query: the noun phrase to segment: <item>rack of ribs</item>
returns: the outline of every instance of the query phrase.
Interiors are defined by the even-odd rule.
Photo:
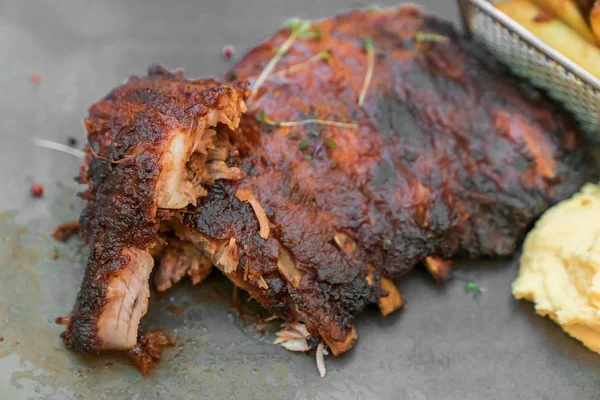
[[[358,339],[353,320],[368,304],[378,304],[384,315],[402,307],[403,301],[392,281],[422,262],[440,280],[449,275],[451,258],[511,256],[531,224],[546,208],[576,191],[583,181],[583,158],[580,135],[572,120],[544,97],[520,83],[472,41],[457,34],[450,25],[408,6],[386,11],[353,11],[311,24],[307,31],[288,26],[249,52],[220,83],[211,79],[187,80],[181,72],[172,73],[154,66],[147,77],[132,78],[93,106],[85,123],[89,140],[80,180],[89,187],[81,196],[88,202],[80,221],[90,252],[82,286],[62,337],[70,347],[83,352],[132,349],[138,340],[139,321],[148,308],[149,280],[156,259],[155,284],[164,291],[188,274],[196,283],[207,277],[214,265],[273,314],[291,323],[302,323],[306,350],[322,341],[337,355],[349,350]]]

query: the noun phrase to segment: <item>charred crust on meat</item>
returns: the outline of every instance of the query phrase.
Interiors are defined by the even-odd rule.
[[[91,249],[86,275],[65,338],[76,350],[96,352],[104,349],[96,324],[106,302],[107,286],[132,260],[122,250],[132,248],[148,251],[159,239],[159,224],[168,225],[161,235],[173,235],[209,255],[228,278],[277,316],[289,322],[303,322],[315,343],[324,340],[336,356],[352,348],[357,339],[354,319],[367,305],[378,303],[384,315],[403,307],[403,299],[391,282],[431,256],[443,261],[456,257],[504,257],[512,254],[533,221],[551,205],[577,191],[584,178],[581,136],[571,118],[542,96],[534,96],[479,46],[456,33],[448,23],[421,14],[418,8],[406,7],[378,12],[353,11],[315,23],[321,33],[321,40],[297,40],[277,67],[295,65],[329,47],[336,50],[330,61],[272,80],[266,79],[245,116],[244,85],[257,77],[289,31],[284,29],[248,53],[233,69],[240,83],[230,87],[213,80],[186,81],[182,73],[171,73],[156,66],[147,78],[133,78],[91,108],[86,124],[89,141],[79,181],[89,186],[82,196],[88,203],[81,220],[83,234]],[[163,155],[175,133],[199,128],[198,117],[207,118],[214,109],[234,113],[221,119],[206,150],[186,164],[197,191],[182,193],[178,201],[159,203],[156,187],[162,172]],[[330,137],[337,147],[314,152],[309,163],[298,149],[298,141],[286,137],[310,138],[315,126],[266,126],[256,121],[261,110],[274,121],[300,121],[308,118],[352,122],[358,129],[319,126],[315,141]],[[360,37],[371,36],[378,50],[388,54],[377,60],[363,107],[356,105],[367,67]],[[422,31],[450,38],[445,44],[415,45],[415,33]],[[428,263],[432,272],[442,279],[450,272],[450,266]]]

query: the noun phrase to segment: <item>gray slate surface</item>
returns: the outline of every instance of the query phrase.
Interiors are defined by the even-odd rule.
[[[371,5],[369,1],[335,0],[324,1],[222,0],[216,1],[0,0],[0,180],[3,189],[0,198],[0,338],[0,399],[175,399],[196,398],[219,399],[463,399],[600,399],[600,358],[572,340],[550,321],[534,315],[532,305],[513,301],[509,287],[518,270],[517,260],[461,263],[455,280],[439,289],[423,271],[415,271],[399,284],[408,304],[403,312],[384,320],[375,309],[367,311],[357,324],[360,340],[356,350],[338,359],[326,358],[327,376],[319,379],[313,356],[293,354],[270,344],[277,322],[272,323],[266,337],[260,336],[231,310],[231,285],[218,276],[197,288],[184,284],[162,296],[153,294],[153,303],[144,323],[148,328],[163,327],[177,340],[177,347],[168,349],[158,371],[142,378],[123,356],[80,357],[66,350],[58,338],[61,328],[53,323],[55,317],[68,313],[77,291],[86,253],[77,239],[61,245],[48,238],[56,224],[77,218],[83,204],[74,197],[78,189],[72,178],[77,174],[79,159],[33,146],[27,140],[36,136],[64,143],[72,136],[84,141],[82,122],[87,107],[132,74],[143,74],[151,63],[161,63],[170,68],[183,67],[190,76],[222,75],[231,65],[219,57],[223,44],[235,45],[237,57],[270,35],[289,17],[320,18],[354,7]],[[428,11],[458,21],[454,1],[421,1]],[[475,299],[463,292],[466,280],[474,280],[487,291]],[[32,200],[28,189],[33,181],[45,184],[45,198]],[[43,81],[36,86],[29,81],[29,73],[39,73]],[[171,304],[185,309],[182,316],[166,310]],[[380,5],[397,5],[392,0]]]

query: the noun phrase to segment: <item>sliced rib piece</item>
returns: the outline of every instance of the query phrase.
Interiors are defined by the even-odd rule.
[[[146,78],[133,78],[90,108],[85,124],[88,133],[87,158],[82,168],[80,181],[89,187],[81,196],[89,202],[81,218],[83,234],[91,249],[83,283],[72,312],[69,326],[63,336],[67,344],[79,351],[90,352],[113,349],[128,349],[136,344],[140,318],[146,313],[149,294],[148,280],[154,263],[149,250],[159,242],[157,208],[183,208],[207,193],[202,184],[212,183],[216,179],[241,178],[241,172],[236,166],[226,164],[220,159],[224,153],[228,158],[232,150],[227,139],[229,129],[235,129],[245,108],[241,92],[232,86],[222,85],[211,79],[185,80],[181,72],[173,74],[159,67],[153,67]],[[188,164],[203,167],[207,172],[199,176]]]

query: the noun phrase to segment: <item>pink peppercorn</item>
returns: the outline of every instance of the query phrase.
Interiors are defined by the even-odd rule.
[[[234,52],[234,50],[233,46],[229,45],[225,45],[222,50],[222,54],[224,58],[229,59],[233,56]]]
[[[31,193],[34,197],[38,198],[43,196],[44,189],[42,185],[37,183],[33,183],[31,187]]]

